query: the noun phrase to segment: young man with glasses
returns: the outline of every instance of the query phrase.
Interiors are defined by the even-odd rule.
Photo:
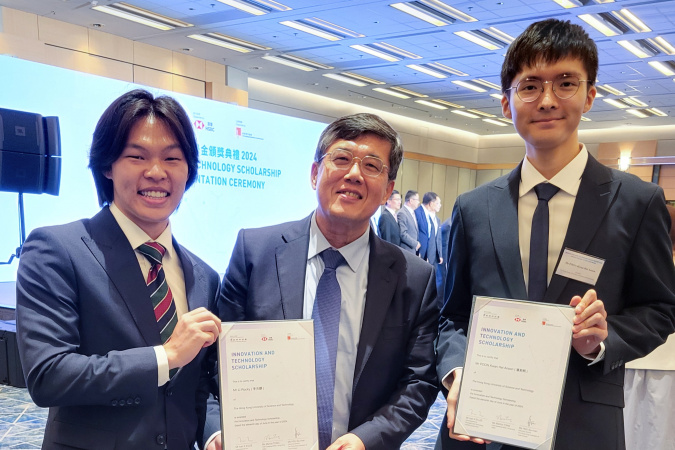
[[[319,450],[390,450],[398,447],[424,420],[437,392],[434,345],[438,321],[434,270],[414,255],[378,238],[370,228],[370,217],[391,195],[403,152],[399,136],[384,120],[372,114],[357,114],[338,119],[327,127],[321,135],[311,169],[311,186],[317,193],[318,204],[314,212],[302,220],[264,228],[240,230],[222,285],[220,297],[220,318],[225,321],[254,320],[314,319],[317,371]],[[323,294],[324,279],[332,275],[331,295]],[[324,311],[334,305],[332,327],[325,319]]]
[[[597,47],[581,27],[565,21],[551,19],[532,24],[509,46],[502,69],[503,115],[513,120],[517,132],[525,140],[525,158],[513,172],[457,198],[450,233],[448,277],[438,339],[438,375],[448,392],[448,414],[441,428],[438,449],[479,448],[485,445],[482,439],[454,434],[453,428],[473,294],[571,305],[576,310],[572,330],[572,344],[554,449],[562,450],[596,448],[607,450],[625,450],[622,414],[624,363],[644,355],[663,342],[675,329],[675,276],[668,233],[670,222],[661,188],[632,176],[603,166],[594,159],[577,139],[581,115],[591,109],[597,91],[594,85],[598,68]],[[556,273],[556,266],[566,248],[605,260],[594,286]],[[542,230],[540,213],[547,206],[549,221]],[[488,448],[510,448],[493,442]]]

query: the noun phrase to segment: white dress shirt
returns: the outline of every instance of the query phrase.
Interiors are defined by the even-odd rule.
[[[342,296],[336,362],[333,419],[332,441],[347,433],[352,399],[353,378],[365,304],[369,263],[369,234],[367,230],[361,237],[338,250],[347,263],[337,267],[336,274]],[[323,260],[319,255],[324,250],[332,247],[317,226],[314,214],[311,220],[303,309],[303,319],[311,319],[317,287],[325,266]]]
[[[162,260],[166,280],[171,290],[175,304],[178,317],[188,311],[188,307],[186,295],[184,276],[180,260],[173,246],[171,228],[170,223],[155,241],[166,247],[166,252]],[[154,241],[147,234],[130,219],[113,203],[109,209],[134,250],[145,281],[150,270],[151,266],[146,257],[136,249],[142,244],[149,241]],[[169,367],[167,355],[162,345],[154,347],[158,365],[158,386],[162,386],[169,381]]]
[[[415,210],[406,204],[404,204],[403,207],[407,209],[411,214],[414,221],[418,229],[419,229],[419,225],[418,225],[416,217]]]
[[[392,208],[389,207],[385,205],[385,207],[391,214],[394,218],[397,223],[398,220],[397,215],[397,211]]]

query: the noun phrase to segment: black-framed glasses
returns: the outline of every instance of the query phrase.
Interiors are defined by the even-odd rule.
[[[577,93],[582,82],[589,82],[592,80],[582,80],[575,76],[562,76],[550,81],[543,81],[536,79],[527,79],[521,80],[517,85],[505,90],[515,90],[519,98],[524,102],[532,102],[537,100],[544,91],[544,83],[551,83],[554,94],[560,99],[564,100],[572,97]]]
[[[363,174],[371,177],[375,177],[381,174],[384,169],[388,168],[380,158],[373,156],[366,156],[362,158],[355,157],[351,151],[339,148],[323,155],[319,160],[320,161],[324,158],[333,165],[334,168],[340,170],[348,170],[352,167],[356,160],[358,160],[361,171]]]

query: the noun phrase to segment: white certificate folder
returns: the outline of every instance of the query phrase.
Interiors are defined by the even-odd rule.
[[[281,321],[237,322],[223,323],[218,345],[222,441],[224,450],[258,450],[269,449],[312,450],[318,448],[317,408],[313,320],[289,320]]]
[[[530,449],[548,450],[553,448],[571,346],[574,310],[571,306],[474,296],[468,334],[465,361],[453,432]]]

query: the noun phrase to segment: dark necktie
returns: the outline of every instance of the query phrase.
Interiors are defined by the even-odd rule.
[[[324,261],[325,267],[318,284],[312,314],[314,321],[314,328],[316,363],[317,401],[318,407],[319,449],[324,450],[331,444],[332,433],[335,375],[338,334],[339,330],[341,299],[341,291],[336,275],[336,269],[346,261],[339,252],[330,248],[323,251],[320,255]]]
[[[162,259],[166,251],[165,247],[157,242],[149,241],[139,246],[138,251],[146,257],[151,265],[146,282],[150,291],[150,295],[152,302],[156,319],[159,325],[161,340],[162,344],[166,343],[170,338],[178,319],[175,304],[171,291],[165,277],[162,263]]]
[[[549,227],[549,213],[548,202],[559,190],[559,188],[549,183],[541,183],[533,187],[538,198],[538,203],[534,213],[532,221],[530,245],[529,275],[528,290],[528,299],[532,301],[542,301],[544,297],[547,287]]]

